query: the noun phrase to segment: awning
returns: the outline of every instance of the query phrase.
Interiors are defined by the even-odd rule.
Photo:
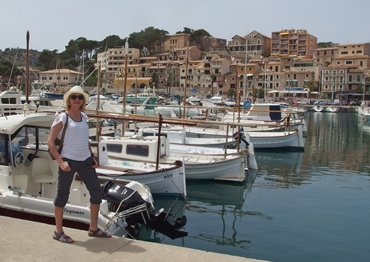
[[[247,74],[247,77],[252,76],[254,75],[252,74]]]
[[[311,92],[311,94],[319,94],[319,92],[313,91],[315,92]]]
[[[273,90],[266,92],[270,94],[271,93],[276,93],[280,92],[276,90]]]

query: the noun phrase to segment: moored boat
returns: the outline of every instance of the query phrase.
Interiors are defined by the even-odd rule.
[[[0,123],[2,127],[0,131],[0,214],[49,223],[54,223],[54,198],[56,194],[58,166],[57,162],[50,157],[46,143],[51,124],[56,116],[44,113],[32,113],[34,114],[14,115],[0,118]],[[154,209],[152,196],[148,187],[139,182],[127,180],[113,181],[106,181],[102,182],[103,201],[100,206],[100,211],[97,224],[112,234],[123,236],[134,233],[136,225],[144,223],[149,227],[168,234],[172,237],[179,237],[187,234],[180,229],[187,220],[181,218],[179,223],[175,225],[168,224],[165,218],[169,215],[165,212],[159,212]],[[72,182],[69,202],[65,208],[65,217],[66,225],[87,230],[90,221],[89,196],[87,189],[76,174]],[[121,192],[117,196],[116,192]]]

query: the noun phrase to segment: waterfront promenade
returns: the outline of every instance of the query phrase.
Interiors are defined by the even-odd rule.
[[[55,226],[46,224],[12,218],[0,216],[0,253],[2,262],[15,261],[78,261],[82,262],[107,261],[111,262],[118,261],[175,261],[179,262],[186,261],[203,261],[242,262],[263,261],[258,260],[204,251],[193,249],[148,242],[117,237],[113,237],[109,239],[95,238],[89,237],[86,231],[68,228],[65,228],[66,233],[73,237],[75,242],[71,244],[67,244],[56,241],[52,239],[52,234]]]

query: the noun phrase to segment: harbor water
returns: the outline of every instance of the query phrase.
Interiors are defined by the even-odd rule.
[[[189,233],[187,237],[172,240],[158,233],[142,230],[139,237],[144,240],[257,259],[286,262],[293,261],[369,261],[370,253],[370,198],[370,145],[370,124],[365,124],[358,113],[330,113],[310,112],[305,115],[308,129],[304,152],[257,152],[259,171],[246,175],[246,183],[237,184],[210,182],[187,182],[188,197],[187,202],[179,198],[175,203],[173,199],[155,199],[156,207],[171,207],[175,216],[186,215],[188,220],[185,230]]]

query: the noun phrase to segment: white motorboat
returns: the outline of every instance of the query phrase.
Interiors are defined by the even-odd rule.
[[[340,112],[340,108],[338,106],[334,105],[330,105],[326,107],[325,111],[329,113],[335,113]]]
[[[52,122],[56,116],[43,113],[35,113],[33,114],[23,114],[4,116],[0,117],[0,214],[34,220],[41,222],[54,223],[54,199],[56,194],[58,165],[56,161],[51,159],[46,143]],[[148,187],[139,182],[127,180],[114,181],[108,181],[102,185],[103,198],[98,219],[98,226],[115,235],[122,236],[134,233],[136,225],[143,224],[167,235],[174,238],[186,235],[181,228],[186,222],[186,217],[180,218],[176,224],[170,224],[166,219],[168,215],[166,212],[159,212],[154,209],[152,196]],[[87,229],[90,221],[89,200],[89,194],[77,173],[71,185],[69,201],[65,208],[65,225],[83,229]]]
[[[25,109],[30,111],[53,110],[55,111],[59,108],[53,104],[53,100],[38,94],[33,94],[28,97],[28,108],[25,108],[24,105],[26,98],[22,91],[14,89],[14,90],[1,91],[0,96],[0,111],[6,115],[15,114],[23,114]]]
[[[321,105],[314,105],[312,109],[314,112],[325,112],[325,107]]]

